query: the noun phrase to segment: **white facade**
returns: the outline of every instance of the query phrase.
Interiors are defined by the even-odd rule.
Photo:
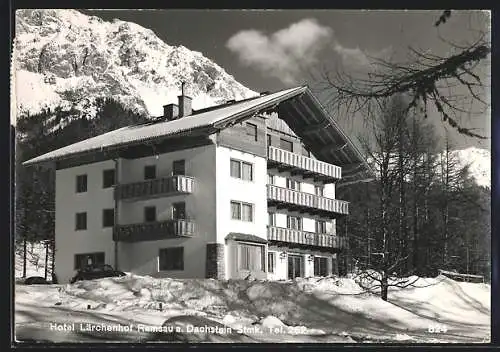
[[[268,211],[276,214],[273,226],[287,228],[287,216],[297,216],[302,218],[302,231],[316,233],[316,220],[325,220],[316,215],[305,215],[294,211],[268,206],[267,191],[268,175],[274,175],[273,185],[287,188],[287,178],[301,182],[300,191],[315,195],[315,187],[321,183],[268,168],[266,158],[214,144],[134,159],[117,159],[57,170],[56,175],[56,273],[60,282],[68,282],[75,273],[75,255],[97,252],[105,252],[105,263],[112,265],[123,271],[159,277],[196,278],[207,277],[208,245],[217,244],[223,248],[223,278],[245,278],[250,274],[255,277],[279,280],[289,278],[289,256],[300,257],[300,276],[314,276],[314,256],[328,257],[328,273],[332,272],[332,262],[337,254],[311,254],[298,248],[283,247],[225,238],[230,234],[243,234],[267,241],[269,221]],[[197,224],[195,236],[131,242],[113,241],[113,228],[102,226],[102,209],[116,209],[115,224],[122,225],[140,224],[144,222],[144,207],[152,206],[156,207],[156,221],[172,220],[172,203],[185,202],[186,216]],[[121,184],[144,181],[144,166],[156,165],[156,178],[172,176],[172,165],[175,160],[185,160],[185,175],[193,177],[195,181],[193,193],[137,199],[118,200],[115,205],[113,187],[103,189],[103,170],[116,168],[116,181]],[[258,270],[240,269],[242,255],[238,246],[245,245],[262,246],[263,266]],[[160,248],[183,247],[183,270],[160,270]],[[230,167],[232,158],[252,165],[252,180],[245,180],[231,176]],[[231,200],[252,205],[252,221],[231,219]],[[87,212],[87,230],[75,230],[75,217],[78,212]],[[87,192],[76,193],[76,177],[87,174]],[[325,184],[323,193],[324,197],[335,198],[335,184]],[[335,220],[328,220],[326,224],[326,233],[335,234]],[[274,253],[274,266],[269,273],[268,252]]]

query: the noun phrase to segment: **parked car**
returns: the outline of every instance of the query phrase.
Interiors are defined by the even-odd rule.
[[[116,270],[110,265],[106,264],[100,265],[88,265],[82,269],[78,270],[77,274],[71,279],[70,283],[73,283],[77,281],[85,280],[89,280],[102,278],[109,277],[118,277],[127,275],[124,272]]]
[[[33,277],[29,277],[25,279],[24,284],[28,285],[39,284],[49,284],[49,283],[44,277],[34,276]]]

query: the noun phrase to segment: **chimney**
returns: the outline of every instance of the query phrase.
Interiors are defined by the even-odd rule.
[[[169,121],[177,119],[179,116],[179,108],[177,104],[168,104],[163,106],[164,115],[163,117],[167,120]]]
[[[184,90],[185,82],[182,82],[181,87],[181,94],[178,98],[179,114],[179,118],[180,118],[191,115],[192,113],[192,98],[184,94]]]

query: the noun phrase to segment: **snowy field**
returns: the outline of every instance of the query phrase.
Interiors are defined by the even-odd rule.
[[[456,282],[443,276],[419,279],[413,287],[389,291],[389,302],[383,302],[377,294],[366,292],[352,278],[310,278],[276,282],[266,281],[220,281],[209,279],[192,280],[160,279],[144,276],[129,275],[119,278],[108,278],[62,285],[16,285],[15,298],[16,340],[21,341],[88,342],[116,342],[177,341],[200,342],[252,342],[387,343],[485,343],[490,341],[490,284]]]

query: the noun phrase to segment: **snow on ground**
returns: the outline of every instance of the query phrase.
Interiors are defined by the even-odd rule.
[[[26,277],[37,276],[44,277],[45,273],[45,244],[37,242],[35,243],[27,243],[27,254],[26,273]],[[19,279],[23,277],[23,248],[21,244],[20,246],[16,247],[15,256],[15,279]],[[51,258],[49,258],[48,279],[51,280],[51,273],[50,268],[51,262]]]
[[[16,335],[19,340],[32,339],[58,341],[150,341],[154,340],[224,342],[252,341],[257,342],[408,342],[412,343],[425,342],[488,342],[490,338],[490,286],[486,284],[460,283],[442,276],[436,278],[419,280],[415,287],[390,291],[388,303],[375,294],[365,291],[350,278],[301,278],[291,281],[263,281],[195,279],[163,279],[133,275],[119,278],[108,278],[63,285],[16,285]],[[86,322],[111,326],[130,326],[131,332],[90,332],[78,324]],[[189,324],[230,328],[233,332],[211,333],[185,330]],[[74,331],[57,331],[51,324],[75,323]],[[181,332],[150,331],[163,325],[176,326]],[[436,331],[436,326],[445,332],[429,332],[430,327]],[[139,329],[140,325],[152,328],[146,331]]]

